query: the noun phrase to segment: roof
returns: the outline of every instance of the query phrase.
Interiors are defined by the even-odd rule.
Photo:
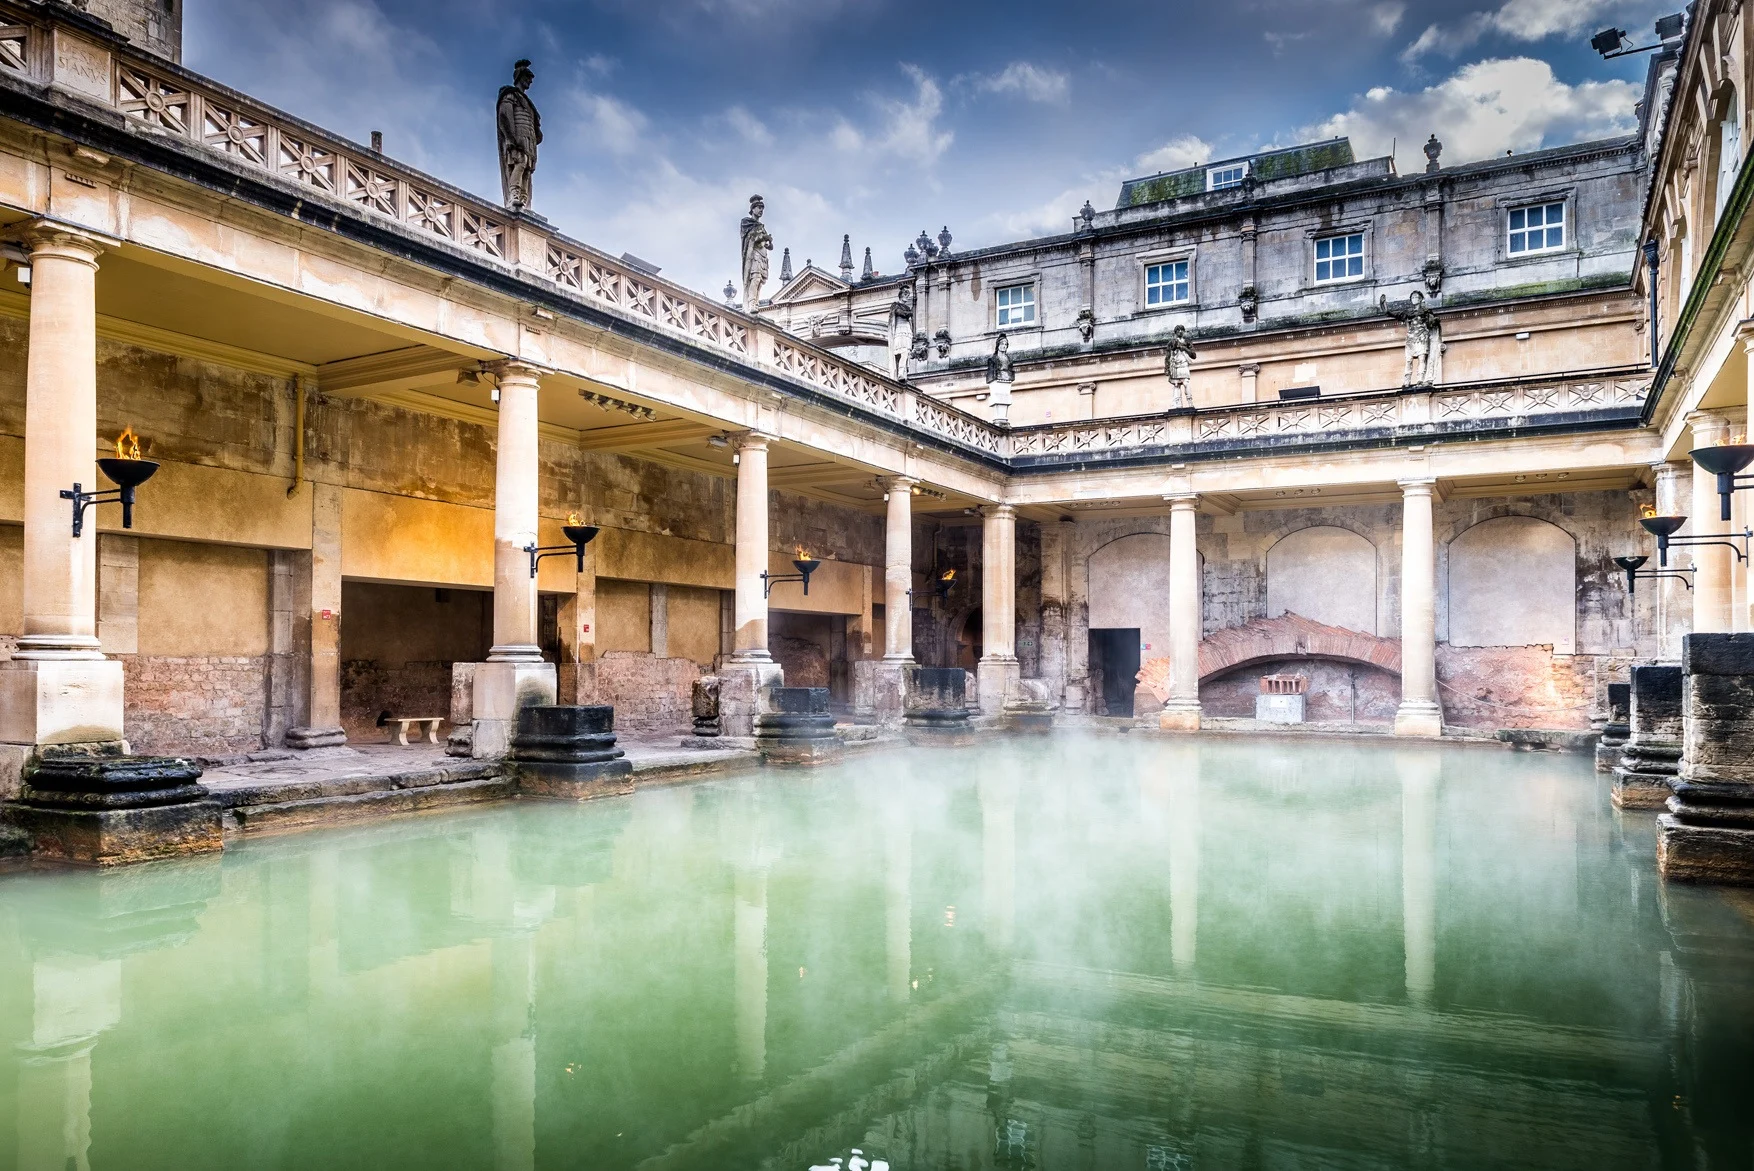
[[[1206,175],[1210,170],[1247,163],[1251,177],[1263,181],[1277,180],[1353,164],[1356,160],[1349,138],[1339,137],[1325,141],[1214,161],[1195,167],[1124,181],[1116,209],[1174,199],[1206,192]]]

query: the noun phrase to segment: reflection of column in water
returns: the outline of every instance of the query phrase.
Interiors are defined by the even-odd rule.
[[[119,1022],[121,1013],[121,961],[63,957],[37,962],[32,969],[34,1006],[31,1042],[22,1048],[18,1080],[18,1167],[23,1171],[89,1171],[88,1157],[91,1132],[92,1051],[100,1034]]]
[[[535,1163],[535,1094],[536,1060],[534,1029],[534,957],[531,937],[521,933],[492,940],[492,980],[494,1035],[505,1039],[492,1050],[491,1059],[493,1130],[497,1171],[528,1171]]]
[[[1011,946],[1014,933],[1015,897],[1015,822],[1016,782],[1013,778],[989,776],[979,782],[979,797],[982,814],[982,876],[984,927],[989,944],[1004,950]]]
[[[758,1081],[764,1076],[768,986],[767,925],[767,875],[762,869],[745,869],[737,872],[734,911],[734,973],[735,1027],[739,1075],[747,1081]]]
[[[906,799],[892,802],[887,808],[885,867],[885,909],[887,984],[891,999],[897,1003],[906,1003],[910,995],[911,971],[911,823]]]
[[[1399,754],[1396,763],[1402,786],[1402,878],[1405,979],[1408,997],[1414,1004],[1428,1004],[1433,991],[1435,976],[1435,842],[1437,811],[1437,792],[1440,761],[1433,755]]]
[[[1171,900],[1171,949],[1173,965],[1184,973],[1193,967],[1196,955],[1200,858],[1200,769],[1198,755],[1190,753],[1183,758],[1170,782],[1170,816],[1169,837]]]

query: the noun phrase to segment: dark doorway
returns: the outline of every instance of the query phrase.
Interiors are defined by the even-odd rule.
[[[1138,674],[1140,667],[1140,629],[1128,629],[1094,629],[1089,631],[1089,660],[1091,673],[1100,678],[1101,684],[1098,715],[1133,717]]]

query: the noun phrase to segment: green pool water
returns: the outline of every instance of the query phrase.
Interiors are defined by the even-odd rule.
[[[818,773],[770,773],[581,805],[534,802],[244,843],[219,858],[101,873],[34,873],[0,877],[0,1165],[27,1168],[676,1168],[1107,1169],[1416,1167],[1751,1167],[1754,1152],[1754,898],[1659,883],[1651,815],[1617,815],[1586,760],[1478,749],[1259,741],[1176,741],[1069,737],[870,755]]]

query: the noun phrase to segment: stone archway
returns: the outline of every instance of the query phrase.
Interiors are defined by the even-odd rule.
[[[1216,632],[1201,641],[1199,653],[1200,681],[1204,683],[1257,664],[1288,660],[1317,660],[1355,664],[1399,676],[1402,669],[1400,640],[1322,624],[1292,613],[1276,618],[1260,619]],[[1168,696],[1170,662],[1166,656],[1148,660],[1139,671],[1139,684],[1162,699]]]

